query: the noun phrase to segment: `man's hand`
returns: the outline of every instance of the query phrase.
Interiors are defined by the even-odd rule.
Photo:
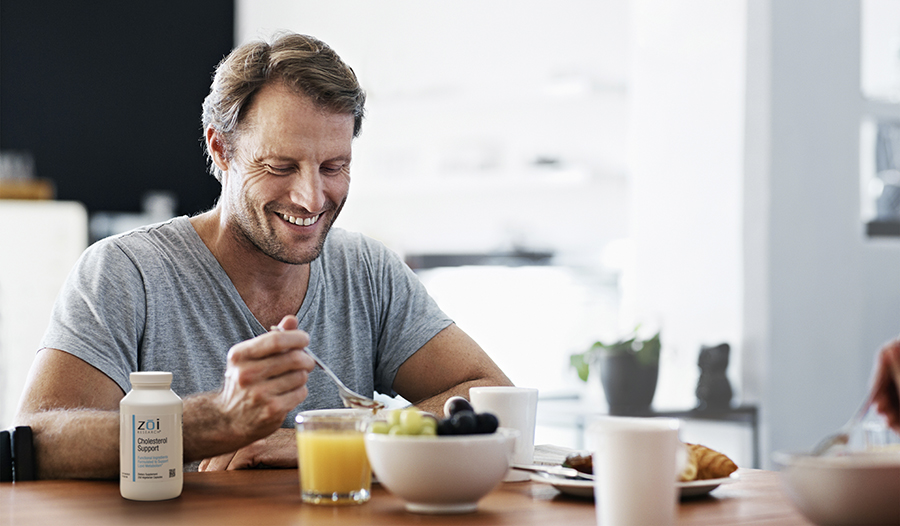
[[[223,388],[218,393],[207,393],[185,398],[184,427],[184,457],[186,462],[213,458],[219,455],[230,454],[270,435],[280,428],[287,414],[307,397],[306,381],[315,364],[303,350],[309,343],[309,335],[297,329],[297,318],[287,315],[278,326],[284,330],[270,332],[237,344],[229,350]]]
[[[234,470],[264,466],[282,468],[293,468],[298,466],[298,454],[295,430],[288,428],[280,428],[274,433],[235,452],[227,453],[213,458],[205,459],[199,464],[199,471]]]
[[[307,397],[306,382],[316,363],[302,350],[309,344],[309,335],[297,329],[297,319],[293,316],[286,316],[279,325],[282,331],[273,331],[235,345],[229,350],[223,390],[213,399],[216,412],[227,427],[226,443],[235,449],[267,437],[280,428],[287,414]],[[208,452],[202,458],[210,457]],[[221,449],[214,454],[222,453]]]
[[[882,348],[877,358],[876,371],[871,397],[879,412],[885,416],[889,426],[900,433],[900,339],[896,339]]]

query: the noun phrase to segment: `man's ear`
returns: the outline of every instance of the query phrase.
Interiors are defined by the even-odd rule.
[[[229,162],[224,139],[220,133],[211,126],[206,129],[206,141],[207,147],[210,157],[215,165],[224,172],[228,171]]]

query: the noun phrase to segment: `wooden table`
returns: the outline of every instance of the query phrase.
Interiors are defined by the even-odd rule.
[[[185,474],[183,494],[178,499],[156,502],[133,502],[120,497],[117,481],[41,481],[0,484],[0,525],[64,524],[68,526],[116,524],[166,526],[172,524],[204,525],[261,524],[268,526],[287,524],[396,525],[418,524],[437,525],[569,525],[596,525],[594,501],[565,496],[550,486],[533,482],[503,483],[480,502],[476,514],[436,516],[411,514],[406,511],[402,501],[375,484],[371,501],[359,506],[337,507],[306,505],[300,500],[297,474],[295,470],[256,470]],[[742,469],[736,482],[720,486],[707,497],[683,501],[679,506],[677,524],[682,525],[810,525],[792,505],[783,491],[776,472]]]

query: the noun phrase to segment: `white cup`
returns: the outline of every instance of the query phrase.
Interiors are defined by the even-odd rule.
[[[600,526],[656,525],[661,526],[673,525],[678,501],[676,481],[679,468],[678,463],[684,461],[679,455],[679,431],[680,423],[677,419],[656,418],[607,417],[592,423],[587,430],[592,443],[595,501],[597,520]]]
[[[532,464],[534,455],[534,438],[538,390],[534,388],[526,388],[506,386],[470,387],[469,394],[471,403],[476,412],[489,412],[498,417],[500,427],[516,429],[520,432],[516,442],[512,463],[521,464]],[[522,481],[530,479],[530,474],[523,471],[510,469],[503,481]]]

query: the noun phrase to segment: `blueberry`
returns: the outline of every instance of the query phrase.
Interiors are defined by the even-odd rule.
[[[486,434],[494,433],[500,425],[498,419],[493,413],[481,413],[476,415],[477,421],[475,433]]]
[[[461,411],[474,411],[473,406],[464,398],[459,396],[455,396],[448,399],[445,403],[444,408],[445,416],[449,417]]]
[[[477,426],[477,417],[473,411],[463,410],[454,414],[450,419],[452,425],[455,429],[457,434],[470,434],[474,433]]]
[[[438,421],[437,426],[437,434],[441,436],[452,435],[456,434],[456,430],[451,422],[449,417]]]

